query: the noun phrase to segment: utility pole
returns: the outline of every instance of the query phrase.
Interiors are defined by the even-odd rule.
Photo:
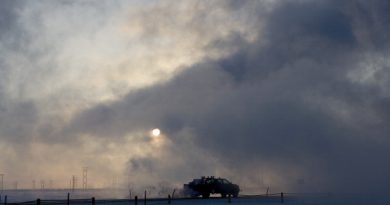
[[[4,189],[4,180],[3,182],[4,178],[4,174],[0,174],[1,179],[0,184],[0,193],[2,193]]]

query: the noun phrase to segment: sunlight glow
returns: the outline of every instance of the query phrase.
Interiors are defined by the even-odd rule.
[[[152,130],[152,135],[156,137],[160,135],[160,130],[157,128],[156,128]]]

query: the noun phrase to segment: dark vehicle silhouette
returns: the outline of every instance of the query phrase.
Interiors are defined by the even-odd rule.
[[[238,185],[234,184],[223,178],[207,177],[202,177],[199,179],[193,179],[193,181],[188,183],[189,184],[184,184],[183,190],[185,195],[187,196],[194,197],[202,196],[204,198],[209,198],[211,193],[212,194],[220,194],[224,198],[228,195],[232,195],[233,197],[237,197],[239,193],[240,190]]]

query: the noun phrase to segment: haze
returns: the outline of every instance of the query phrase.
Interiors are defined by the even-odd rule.
[[[269,186],[272,190],[297,191],[328,191],[353,192],[390,190],[390,166],[388,159],[390,152],[389,130],[390,110],[390,28],[390,2],[383,0],[365,0],[204,1],[13,1],[0,1],[0,173],[4,174],[5,188],[12,188],[17,181],[19,188],[32,188],[32,180],[52,182],[54,188],[67,188],[73,174],[81,179],[82,167],[88,167],[88,187],[93,188],[111,187],[114,183],[120,187],[148,185],[163,182],[178,186],[196,177],[213,175],[227,178],[249,189],[264,190]],[[152,137],[151,130],[160,129],[158,136]]]

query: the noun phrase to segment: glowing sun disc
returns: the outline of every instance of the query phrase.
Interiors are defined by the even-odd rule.
[[[158,136],[160,135],[160,130],[157,128],[156,128],[152,130],[152,135],[157,137]]]

